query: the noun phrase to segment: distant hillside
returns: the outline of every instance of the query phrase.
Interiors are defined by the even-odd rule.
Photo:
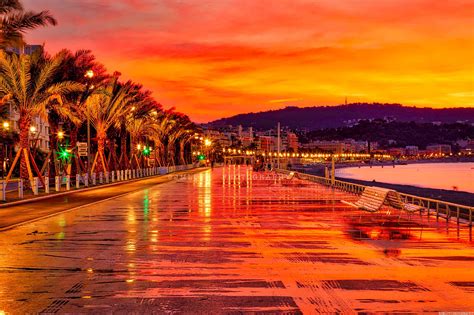
[[[298,129],[315,130],[323,128],[331,128],[349,125],[361,119],[365,120],[369,119],[386,118],[390,117],[398,121],[426,123],[440,121],[438,122],[449,123],[459,121],[468,121],[474,124],[474,108],[451,108],[441,109],[409,107],[398,104],[380,104],[376,103],[372,104],[357,104],[333,106],[309,107],[302,108],[296,107],[287,107],[283,109],[256,113],[241,114],[227,118],[220,119],[207,124],[212,127],[223,127],[228,125],[249,127],[251,126],[257,129],[270,129],[275,127],[277,122],[292,129]]]

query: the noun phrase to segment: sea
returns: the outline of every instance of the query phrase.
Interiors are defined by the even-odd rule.
[[[395,184],[408,185],[421,187],[470,192],[474,194],[474,163],[469,162],[465,163],[424,163],[390,166],[372,166],[352,167],[336,169],[336,177],[373,181]]]

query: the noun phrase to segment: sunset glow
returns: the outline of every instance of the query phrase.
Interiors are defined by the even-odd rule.
[[[202,122],[239,113],[280,108],[288,105],[307,106],[341,104],[347,96],[349,102],[395,102],[407,105],[441,107],[473,106],[474,30],[472,15],[474,5],[473,1],[403,0],[364,1],[356,0],[337,1],[331,0],[142,0],[24,0],[25,7],[34,10],[50,10],[58,20],[59,26],[39,29],[27,34],[29,44],[45,43],[48,51],[55,52],[63,48],[78,49],[91,49],[100,61],[104,63],[110,72],[117,70],[125,77],[143,83],[165,107],[175,106],[177,110],[187,113],[193,120]]]

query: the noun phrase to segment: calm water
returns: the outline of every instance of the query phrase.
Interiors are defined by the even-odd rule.
[[[403,184],[422,187],[446,189],[451,190],[456,186],[459,191],[465,191],[474,193],[474,163],[431,163],[429,164],[419,164],[401,165],[394,168],[392,166],[376,167],[347,168],[336,170],[336,176],[348,178],[389,183],[398,184]]]

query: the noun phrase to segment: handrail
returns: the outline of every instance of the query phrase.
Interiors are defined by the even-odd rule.
[[[180,165],[159,167],[159,166],[148,167],[139,169],[126,169],[102,172],[90,174],[77,174],[73,176],[61,174],[52,178],[44,177],[48,179],[44,186],[39,182],[38,177],[34,177],[30,184],[33,195],[38,195],[41,189],[46,195],[53,191],[58,192],[64,190],[63,186],[65,185],[65,191],[76,191],[84,188],[100,186],[106,184],[131,180],[148,177],[173,173],[178,171],[182,171],[192,169],[199,166],[193,163]],[[2,205],[8,205],[7,194],[9,199],[23,199],[25,187],[22,180],[18,179],[8,180],[8,183],[18,183],[14,189],[7,190],[8,185],[5,180],[0,180],[0,201]],[[17,191],[19,196],[11,198],[11,193]],[[49,186],[53,183],[53,187]]]
[[[420,206],[425,209],[428,216],[431,214],[435,214],[437,222],[440,217],[444,217],[447,223],[452,218],[456,218],[457,225],[464,221],[472,228],[474,207],[439,200],[435,199],[398,192],[403,202],[415,204]],[[339,189],[355,194],[360,195],[364,190],[368,186],[345,181],[335,179],[333,187]],[[331,179],[320,176],[298,172],[294,172],[297,173],[299,178],[314,181],[327,186],[332,186]],[[292,171],[281,169],[275,170],[280,173],[288,174]],[[420,215],[422,210],[420,208]]]

